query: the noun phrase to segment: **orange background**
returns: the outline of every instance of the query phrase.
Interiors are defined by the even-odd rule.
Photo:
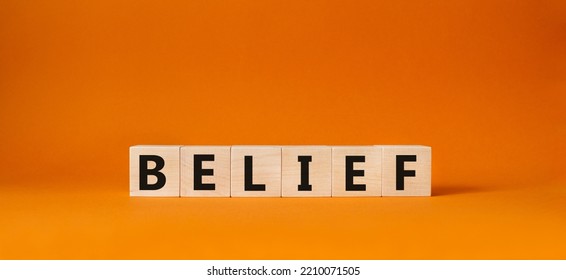
[[[566,258],[566,148],[566,6],[563,1],[121,1],[14,1],[0,0],[0,258],[221,259],[387,259]],[[204,199],[129,198],[128,193],[128,146],[139,144],[322,144],[326,145],[421,144],[433,146],[433,197],[428,198]]]

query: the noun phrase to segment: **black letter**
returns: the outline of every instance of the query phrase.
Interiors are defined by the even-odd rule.
[[[417,158],[416,155],[397,155],[396,158],[396,190],[404,190],[404,177],[415,177],[416,173],[414,170],[404,170],[404,162],[416,162]]]
[[[354,184],[354,176],[364,176],[364,170],[354,170],[354,162],[365,162],[365,156],[346,156],[346,191],[365,191],[366,189],[366,185],[364,184]]]
[[[301,183],[298,187],[298,191],[312,191],[312,185],[309,184],[309,164],[312,160],[312,156],[298,156],[298,160],[301,164]]]
[[[194,154],[194,190],[215,190],[215,183],[202,184],[202,176],[207,175],[211,176],[215,174],[213,169],[202,169],[202,161],[214,161],[214,155],[200,155]]]
[[[166,178],[164,174],[158,171],[164,167],[165,163],[163,158],[159,156],[155,155],[140,155],[139,158],[140,161],[139,166],[139,170],[140,180],[139,178],[140,186],[140,190],[159,190],[164,186],[166,182]],[[149,175],[157,176],[157,183],[149,185],[147,180]],[[156,163],[156,167],[153,169],[148,169],[148,161],[152,161]]]
[[[253,157],[251,156],[245,156],[245,191],[265,191],[266,189],[265,185],[263,184],[253,184]]]

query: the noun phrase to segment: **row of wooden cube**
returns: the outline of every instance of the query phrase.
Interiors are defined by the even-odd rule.
[[[208,197],[328,197],[357,196],[431,196],[431,148],[427,146],[242,146],[170,146],[145,145],[130,147],[130,196]],[[153,187],[147,187],[158,183],[162,186]],[[195,183],[199,186],[195,190]]]

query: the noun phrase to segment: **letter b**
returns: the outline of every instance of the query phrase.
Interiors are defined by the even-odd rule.
[[[164,159],[162,157],[155,155],[139,155],[139,174],[140,190],[158,190],[165,186],[166,178],[164,174],[160,172],[165,165]],[[155,176],[157,179],[156,183],[152,184],[148,183],[148,176]],[[148,168],[148,161],[154,162],[156,166],[152,169]]]
[[[180,146],[168,146],[147,145],[143,146],[134,146],[130,147],[130,196],[173,196],[178,197],[180,189],[180,180],[179,176],[180,166]]]

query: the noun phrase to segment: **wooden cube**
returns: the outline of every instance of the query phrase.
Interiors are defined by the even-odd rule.
[[[281,197],[281,148],[270,146],[232,146],[231,153],[231,197]]]
[[[230,160],[231,146],[183,146],[181,149],[181,197],[230,197]]]
[[[383,148],[383,165],[382,196],[431,196],[431,147],[425,146],[379,146]]]
[[[282,197],[331,197],[331,192],[332,150],[327,146],[284,146],[282,149]]]
[[[336,146],[332,148],[332,197],[349,196],[381,196],[381,148],[373,146]]]
[[[180,146],[149,145],[130,146],[130,196],[145,196],[168,197],[179,197],[180,181],[179,175],[180,165]]]

